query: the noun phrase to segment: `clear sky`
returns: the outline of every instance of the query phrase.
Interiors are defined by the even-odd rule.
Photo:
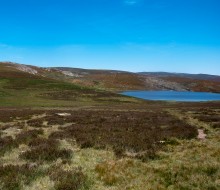
[[[0,0],[0,61],[9,61],[46,67],[55,66],[63,66],[85,68],[108,69],[112,69],[132,71],[163,71],[178,72],[220,74],[220,0]]]

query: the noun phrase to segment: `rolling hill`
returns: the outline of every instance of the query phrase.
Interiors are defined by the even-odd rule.
[[[62,82],[66,82],[85,87],[111,91],[138,90],[167,90],[186,91],[209,92],[213,92],[220,93],[220,76],[201,74],[197,75],[180,73],[151,72],[147,72],[135,73],[122,71],[110,70],[94,70],[75,68],[58,67],[46,68],[41,68],[33,66],[24,65],[7,62],[2,62],[0,69],[1,76],[6,75],[12,75],[17,77],[21,75],[28,75],[33,78],[42,78],[50,80],[54,80]]]
[[[70,83],[68,77],[60,71],[56,69],[48,69],[31,66],[24,65],[4,62],[5,63],[0,63],[0,106],[11,106],[50,107],[86,106],[96,105],[120,103],[127,102],[133,102],[138,101],[132,98],[127,97],[111,92],[105,91],[95,88],[84,86],[77,84]]]
[[[220,93],[220,76],[209,75],[203,74],[195,75],[191,74],[171,73],[156,73],[158,72],[150,73],[136,73],[120,71],[108,70],[91,70],[60,67],[52,69],[56,69],[69,76],[68,79],[71,82],[88,86],[94,86],[98,88],[106,89],[115,91],[132,90],[167,90],[186,91],[209,92],[215,92]]]

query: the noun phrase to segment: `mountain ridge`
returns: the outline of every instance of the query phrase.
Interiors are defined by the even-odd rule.
[[[219,81],[220,83],[220,76],[218,75],[205,74],[201,73],[197,74],[181,73],[169,72],[138,72],[138,74],[141,74],[155,76],[165,77],[170,76],[176,76],[190,78],[195,79],[206,80]]]

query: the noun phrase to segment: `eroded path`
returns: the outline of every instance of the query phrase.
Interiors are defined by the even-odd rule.
[[[207,135],[211,135],[214,130],[210,125],[210,124],[203,122],[194,117],[194,115],[189,111],[190,112],[174,109],[168,109],[170,110],[166,110],[173,116],[174,116],[179,119],[191,125],[196,127],[198,130],[198,136],[197,138],[202,140],[206,139]],[[209,134],[206,134],[207,133]]]

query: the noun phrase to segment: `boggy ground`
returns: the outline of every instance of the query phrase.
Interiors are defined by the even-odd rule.
[[[199,189],[216,190],[220,188],[220,132],[219,128],[220,120],[220,103],[169,103],[149,102],[142,105],[107,106],[84,108],[29,109],[21,108],[0,108],[0,189],[8,190],[21,189],[29,190],[34,189],[56,189],[60,190],[79,189],[117,190],[122,189],[147,190],[154,189],[162,190],[168,189],[195,190]],[[205,139],[198,139],[198,129],[203,130],[207,135]]]

